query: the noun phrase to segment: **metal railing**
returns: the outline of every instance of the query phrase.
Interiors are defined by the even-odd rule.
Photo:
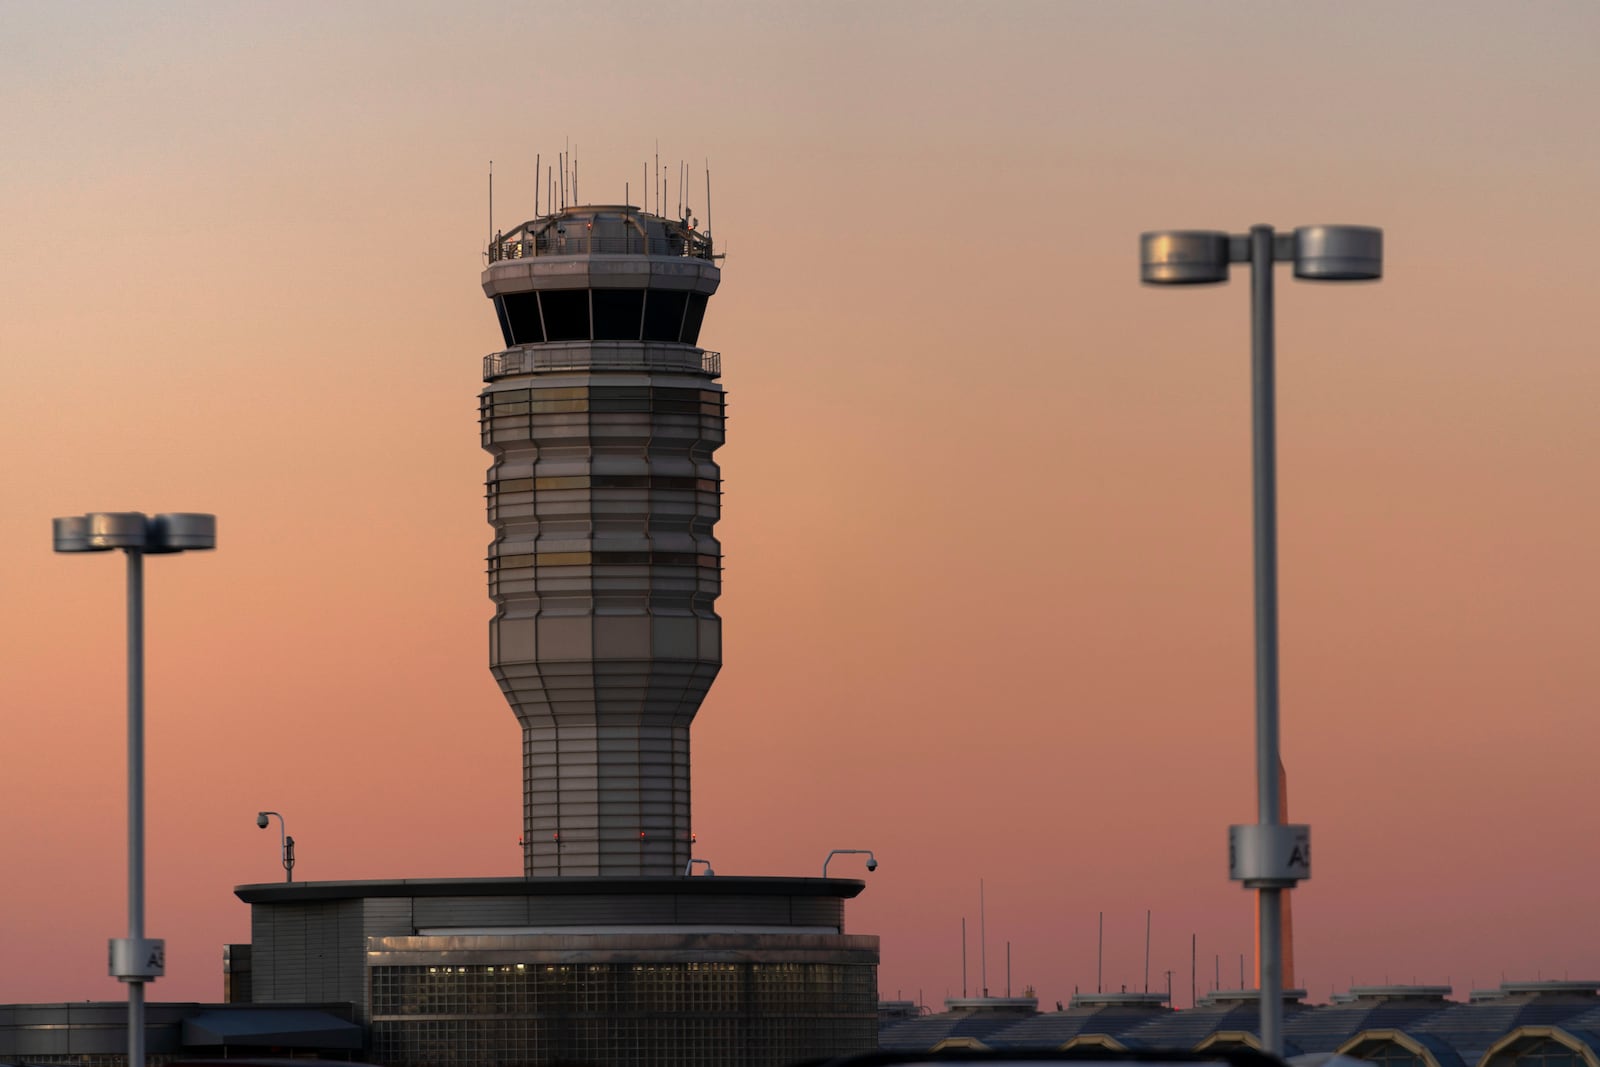
[[[540,345],[519,347],[487,355],[483,359],[483,381],[491,381],[508,376],[541,372],[599,370],[670,371],[702,374],[716,379],[721,373],[721,353],[684,346],[664,346],[604,348],[584,343],[576,345]]]
[[[585,232],[570,234],[507,235],[498,237],[488,248],[489,262],[542,256],[605,255],[643,255],[713,259],[709,240],[698,234],[646,237],[636,233],[618,236],[595,235]]]

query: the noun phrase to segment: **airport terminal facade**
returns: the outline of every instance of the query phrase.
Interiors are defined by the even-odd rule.
[[[574,1060],[619,1065],[778,1064],[872,1047],[876,1039],[877,938],[844,933],[843,901],[862,890],[859,880],[681,877],[673,879],[574,878],[286,884],[241,887],[237,892],[252,908],[250,999],[256,1004],[350,1001],[369,1035],[369,1055],[380,1064],[424,1067],[470,1067]]]
[[[1303,989],[1285,994],[1285,1058],[1313,1064],[1336,1054],[1388,1067],[1600,1067],[1600,982],[1582,981],[1505,982],[1499,988],[1473,991],[1466,1001],[1449,1000],[1450,986],[1358,986],[1322,1005],[1305,1004]],[[1065,1009],[1044,1013],[1005,1007],[992,1011],[977,1001],[953,1002],[954,1010],[924,1015],[913,1005],[898,1003],[884,1012],[878,1039],[886,1052],[960,1048],[1008,1050],[1083,1049],[1148,1049],[1208,1051],[1244,1046],[1259,1048],[1258,995],[1255,990],[1215,992],[1187,1010],[1168,1010],[1164,994],[1117,993],[1076,995]]]

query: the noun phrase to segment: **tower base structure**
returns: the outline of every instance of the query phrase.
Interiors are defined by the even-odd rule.
[[[235,894],[252,908],[252,1001],[258,1004],[351,1003],[368,1033],[368,1058],[387,1067],[487,1067],[506,1063],[585,1062],[630,1067],[713,1064],[776,1065],[873,1049],[876,1043],[878,937],[844,933],[843,904],[865,886],[855,880],[726,877],[564,878],[271,883],[236,887]]]

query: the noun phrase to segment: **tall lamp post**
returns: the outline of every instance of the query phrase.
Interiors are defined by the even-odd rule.
[[[1252,286],[1252,380],[1256,674],[1256,751],[1258,819],[1255,824],[1229,827],[1230,877],[1259,892],[1260,988],[1261,1038],[1265,1052],[1282,1056],[1282,893],[1310,875],[1309,826],[1283,824],[1279,803],[1279,704],[1273,271],[1275,262],[1292,262],[1295,276],[1303,280],[1350,281],[1379,279],[1382,269],[1382,230],[1357,226],[1308,226],[1280,235],[1270,226],[1258,225],[1242,236],[1218,231],[1159,231],[1141,235],[1141,280],[1148,284],[1207,284],[1227,281],[1230,263],[1250,263]]]
[[[269,817],[276,817],[279,823],[280,836],[281,861],[286,873],[286,883],[292,883],[292,871],[295,863],[294,848],[294,839],[286,834],[286,823],[281,814],[274,811],[262,811],[258,813],[257,822],[258,828],[265,829],[269,826]]]
[[[128,1067],[145,1067],[144,984],[164,975],[164,940],[144,937],[144,854],[143,721],[144,683],[143,626],[143,556],[215,548],[215,517],[208,514],[182,513],[158,514],[103,512],[53,519],[54,550],[58,552],[95,552],[119,549],[125,553],[127,565],[127,691],[128,879],[129,936],[109,941],[109,974],[128,985]]]

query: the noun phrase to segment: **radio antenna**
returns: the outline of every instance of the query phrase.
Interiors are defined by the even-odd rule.
[[[987,985],[986,968],[986,928],[984,898],[984,886],[983,879],[980,879],[980,981],[981,995],[986,998],[989,994]]]
[[[662,215],[662,194],[661,183],[662,179],[659,155],[659,138],[655,144],[655,202],[657,215]]]
[[[573,202],[575,205],[579,203],[577,182],[578,170],[575,154],[574,153],[572,165],[572,188]]]
[[[707,158],[706,163],[706,211],[707,215],[705,231],[709,235],[712,231],[712,222],[711,187],[709,169],[709,161]]]
[[[964,915],[961,919],[962,957],[962,995],[964,1000],[968,995],[967,971],[967,944],[966,919]]]
[[[539,217],[539,190],[537,178],[538,174],[541,169],[541,157],[536,152],[535,185],[535,218]]]
[[[488,205],[489,227],[489,242],[492,246],[494,240],[493,203],[493,161],[490,159],[488,171]]]
[[[1147,917],[1145,947],[1144,993],[1148,994],[1149,990],[1148,982],[1149,978],[1150,945],[1151,925],[1151,910],[1147,908]]]

